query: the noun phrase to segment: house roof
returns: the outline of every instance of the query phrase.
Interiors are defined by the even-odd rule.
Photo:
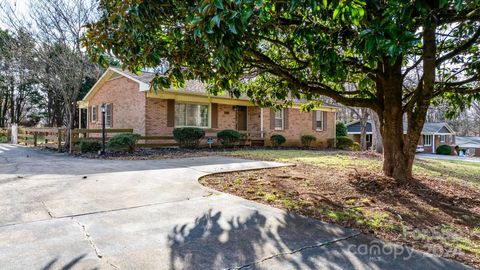
[[[480,137],[459,136],[457,136],[455,140],[456,143],[459,147],[464,148],[480,148]]]
[[[144,72],[137,74],[119,68],[113,67],[109,67],[83,99],[79,104],[86,104],[90,97],[95,94],[102,85],[109,80],[117,78],[122,76],[130,79],[140,84],[140,91],[149,91],[151,82],[155,77],[157,73],[149,72]],[[172,88],[163,90],[165,92],[197,95],[204,96],[212,96],[207,91],[205,85],[201,81],[197,80],[189,80],[185,82],[185,87],[177,89]],[[231,98],[229,93],[222,93],[217,95],[218,97],[225,98]],[[334,109],[338,106],[326,103],[323,103],[322,107],[329,107]],[[249,101],[249,98],[245,95],[243,95],[237,99]],[[299,104],[305,103],[305,101],[299,100],[295,100],[294,103]]]
[[[360,134],[361,132],[361,127],[359,119],[346,125],[348,134]],[[371,121],[367,121],[367,134],[372,134],[372,128]]]
[[[425,122],[422,130],[422,134],[455,134],[455,133],[451,127],[445,122],[440,122],[430,123],[426,123]],[[360,121],[357,120],[346,125],[349,134],[360,134]],[[367,121],[367,134],[371,134],[372,130],[371,120]],[[403,126],[404,131],[406,131],[408,126],[406,122],[405,123],[404,121]]]

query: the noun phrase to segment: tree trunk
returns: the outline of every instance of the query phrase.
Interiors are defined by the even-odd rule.
[[[366,151],[368,147],[367,142],[367,137],[368,117],[368,112],[367,108],[361,108],[360,113],[360,126],[361,130],[360,139],[361,150],[364,151]]]
[[[375,152],[379,153],[383,153],[383,149],[382,138],[380,128],[380,123],[379,118],[376,112],[372,110],[371,109],[370,113],[372,121],[371,120],[372,130],[372,148]]]
[[[383,109],[380,114],[382,137],[384,152],[383,172],[387,176],[395,178],[398,182],[404,182],[410,179],[412,175],[411,164],[414,158],[414,153],[404,152],[405,140],[403,125],[402,78],[402,73],[401,69],[402,57],[398,57],[393,64],[387,58],[383,63],[384,77],[378,82],[383,95]]]

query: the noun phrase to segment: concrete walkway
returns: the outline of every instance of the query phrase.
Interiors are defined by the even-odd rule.
[[[196,179],[210,173],[283,166],[278,163],[253,161],[223,157],[208,157],[150,161],[111,161],[82,159],[9,145],[0,145],[0,269],[226,269],[230,268],[257,269],[467,269],[464,265],[394,245],[384,243],[355,231],[327,224],[267,206],[211,190],[200,185]]]

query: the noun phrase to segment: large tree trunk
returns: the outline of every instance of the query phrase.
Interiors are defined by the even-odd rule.
[[[404,152],[405,140],[403,126],[402,77],[401,67],[402,59],[400,56],[393,64],[389,64],[389,59],[383,62],[384,77],[378,83],[378,87],[383,93],[383,111],[379,112],[381,127],[384,152],[383,172],[387,176],[395,178],[397,181],[404,182],[411,178],[412,174],[409,164],[413,162],[414,157],[414,153]]]

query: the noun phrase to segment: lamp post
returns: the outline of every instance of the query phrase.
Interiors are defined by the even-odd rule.
[[[105,154],[106,136],[106,105],[104,102],[101,106],[102,118],[102,148],[101,155],[103,155]]]

